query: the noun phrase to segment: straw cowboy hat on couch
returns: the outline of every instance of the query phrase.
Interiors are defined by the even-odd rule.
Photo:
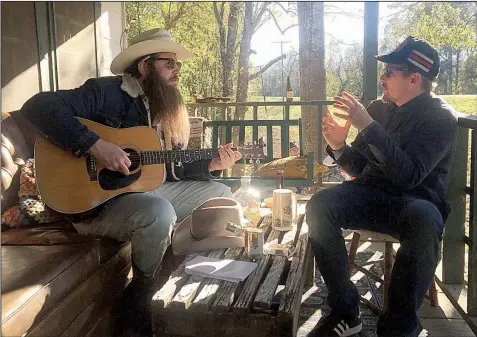
[[[174,232],[172,240],[172,251],[177,255],[205,251],[225,248],[244,247],[245,243],[244,238],[226,230],[227,224],[231,222],[238,225],[244,225],[245,222],[241,205],[234,200],[229,198],[220,197],[210,199],[205,202],[193,210],[192,214],[185,218],[177,227]]]
[[[152,54],[164,52],[176,54],[177,60],[182,60],[196,56],[194,54],[178,44],[172,41],[172,35],[167,31],[162,29],[156,28],[141,33],[132,39],[130,43],[130,46],[120,52],[113,60],[111,66],[111,72],[117,75],[122,75],[127,68],[136,60],[141,57]]]

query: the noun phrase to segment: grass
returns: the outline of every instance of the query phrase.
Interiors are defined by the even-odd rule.
[[[452,106],[453,106],[456,111],[468,114],[477,115],[477,95],[443,95],[439,96]]]
[[[468,114],[477,115],[477,95],[441,95],[440,97],[453,106],[456,111]],[[274,106],[275,107],[258,107],[258,119],[276,119],[278,120],[283,119],[283,108]],[[301,117],[301,110],[299,106],[292,106],[290,109],[290,119],[296,119]],[[353,127],[351,127],[347,140],[348,143],[352,142],[355,138],[357,134],[357,130]],[[298,130],[290,130],[290,139],[297,141],[298,139]],[[266,102],[277,102],[282,101],[282,97],[266,97]],[[250,97],[250,101],[264,101],[263,96],[256,96],[254,97]],[[248,109],[245,119],[253,119],[252,108]],[[298,101],[300,97],[295,97],[293,100]],[[330,111],[333,112],[334,108],[330,106]],[[332,100],[332,97],[327,99]]]

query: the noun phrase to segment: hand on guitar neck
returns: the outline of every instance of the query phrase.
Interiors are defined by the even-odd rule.
[[[242,158],[242,156],[240,152],[232,150],[232,144],[226,144],[225,146],[221,146],[218,150],[218,158],[213,158],[209,165],[209,170],[210,172],[218,170],[222,170],[227,169],[233,166],[235,162]]]
[[[128,159],[129,154],[124,151],[116,145],[112,143],[99,139],[90,149],[89,151],[95,158],[101,164],[108,169],[114,171],[118,171],[125,175],[129,175],[129,167],[131,166],[131,162],[129,158]]]

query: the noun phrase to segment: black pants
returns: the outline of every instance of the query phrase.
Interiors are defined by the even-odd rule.
[[[389,291],[389,306],[387,312],[379,318],[377,332],[379,336],[416,336],[420,328],[417,312],[431,283],[440,256],[440,245],[444,224],[441,214],[435,205],[423,199],[390,195],[377,188],[358,184],[351,181],[321,191],[313,196],[306,207],[306,216],[309,227],[311,244],[317,265],[329,291],[328,301],[332,310],[347,315],[356,315],[359,311],[359,294],[355,285],[351,282],[346,248],[341,228],[352,229],[367,229],[389,234],[398,239],[400,243],[392,273]]]

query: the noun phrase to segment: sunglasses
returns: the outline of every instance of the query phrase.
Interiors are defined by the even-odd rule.
[[[167,61],[167,65],[170,70],[173,70],[177,64],[178,69],[181,70],[182,64],[183,63],[179,62],[172,58],[164,58],[151,56],[145,59],[145,60],[149,59],[154,61],[161,60]]]
[[[385,67],[383,73],[386,78],[388,78],[392,75],[393,71],[405,71],[409,70],[409,68],[403,67]]]

